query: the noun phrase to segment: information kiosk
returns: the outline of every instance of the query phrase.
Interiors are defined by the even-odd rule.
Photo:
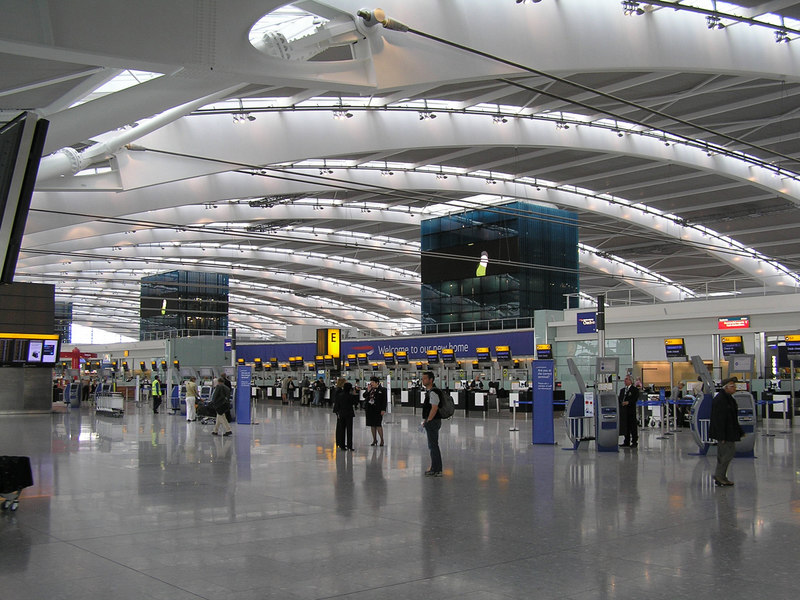
[[[597,383],[588,390],[577,367],[572,359],[566,359],[570,372],[576,380],[580,391],[572,396],[567,402],[565,410],[565,422],[568,436],[573,444],[573,450],[577,450],[582,442],[595,441],[597,450],[603,452],[618,452],[619,432],[618,400],[611,384],[600,382],[610,374],[617,374],[619,366],[618,357],[597,357],[595,362]]]

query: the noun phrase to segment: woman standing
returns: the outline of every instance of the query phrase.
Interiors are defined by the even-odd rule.
[[[185,382],[186,395],[185,399],[186,405],[186,418],[188,422],[196,421],[196,412],[197,390],[196,379],[193,375]]]
[[[380,435],[380,446],[384,446],[384,438],[382,426],[382,419],[387,407],[387,394],[385,388],[381,387],[380,379],[376,376],[371,376],[367,389],[364,394],[365,402],[366,424],[371,430],[373,441],[370,446],[376,446],[378,443],[376,434]]]
[[[333,412],[337,415],[336,436],[336,444],[339,449],[353,451],[353,420],[355,415],[354,406],[359,400],[351,394],[352,385],[343,378],[339,378],[336,383],[335,391]]]

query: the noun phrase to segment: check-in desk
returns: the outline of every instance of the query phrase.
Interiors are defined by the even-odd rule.
[[[466,411],[468,415],[471,412],[479,412],[485,415],[488,410],[488,398],[489,394],[487,392],[478,390],[479,391],[467,391],[467,398]]]
[[[420,388],[412,388],[410,389],[403,389],[400,393],[400,402],[401,406],[415,409],[421,407],[421,397]]]
[[[516,403],[516,411],[519,413],[532,413],[532,390],[514,390],[509,392],[509,396],[508,401],[509,409],[512,409]]]

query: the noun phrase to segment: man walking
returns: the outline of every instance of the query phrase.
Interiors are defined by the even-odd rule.
[[[432,371],[427,371],[422,374],[422,384],[424,388],[423,419],[422,425],[426,432],[431,461],[431,466],[429,470],[425,472],[425,476],[432,477],[442,477],[442,460],[439,445],[439,432],[441,428],[441,417],[438,413],[439,406],[441,398],[441,391],[434,386],[434,375]]]
[[[625,387],[619,392],[619,403],[620,435],[624,436],[623,443],[619,445],[622,447],[638,447],[638,427],[636,413],[636,408],[639,395],[639,389],[633,385],[631,374],[626,374],[624,381]]]
[[[709,437],[717,441],[717,464],[714,476],[714,482],[716,486],[731,486],[735,484],[727,478],[727,469],[735,454],[735,443],[745,435],[738,421],[738,405],[733,395],[736,391],[737,377],[731,377],[722,381],[722,388],[712,401],[712,405],[709,428]]]

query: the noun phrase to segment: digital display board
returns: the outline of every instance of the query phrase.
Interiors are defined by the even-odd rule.
[[[551,344],[538,344],[536,347],[536,355],[538,360],[551,360],[553,357]]]
[[[357,359],[358,365],[362,366],[366,366],[370,363],[368,361],[368,357],[366,353],[358,353],[357,355]]]
[[[427,350],[426,355],[428,364],[439,364],[439,355],[437,350]]]
[[[495,355],[498,361],[509,362],[512,360],[512,356],[511,351],[509,346],[495,346]]]
[[[476,350],[476,355],[479,362],[491,362],[491,356],[490,351],[488,347],[477,347]]]
[[[674,358],[686,358],[686,350],[684,340],[684,338],[672,338],[664,340],[665,346],[665,351],[667,359]]]
[[[44,366],[51,367],[57,362],[59,355],[59,334],[0,334],[0,366]]]
[[[790,360],[795,361],[800,360],[800,335],[785,335],[784,338],[787,354]]]
[[[726,317],[718,318],[718,330],[745,329],[750,327],[750,316],[738,316],[736,317]]]
[[[442,362],[446,364],[451,364],[455,363],[454,349],[441,349],[441,354]]]
[[[395,353],[395,357],[398,365],[408,365],[409,363],[407,353],[406,351],[398,351]]]
[[[432,283],[446,281],[456,281],[478,277],[519,272],[519,261],[518,238],[514,236],[500,239],[480,241],[468,244],[451,246],[421,253],[421,263],[422,283]]]
[[[742,336],[722,336],[721,338],[722,352],[723,356],[728,356],[740,354],[745,354],[744,346]]]
[[[396,363],[394,353],[392,352],[384,352],[383,357],[385,366],[395,366]]]

